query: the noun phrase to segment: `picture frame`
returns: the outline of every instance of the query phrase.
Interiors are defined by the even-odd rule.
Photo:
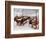
[[[36,3],[36,2],[19,2],[19,1],[5,1],[5,38],[18,38],[18,37],[35,37],[35,36],[44,36],[45,35],[45,4],[44,3]],[[34,15],[34,13],[36,13],[36,10],[38,12],[39,20],[38,22],[39,23],[38,26],[40,27],[38,29],[36,29],[33,27],[34,28],[34,30],[33,29],[31,30],[29,28],[25,28],[25,27],[23,28],[23,27],[22,28],[20,27],[21,29],[18,28],[18,27],[15,27],[15,32],[14,32],[14,27],[13,26],[16,26],[14,25],[14,21],[16,21],[16,18],[14,19],[14,16],[13,15],[15,15],[16,16],[16,13],[19,13],[19,14],[17,14],[17,17],[18,15],[21,16],[20,18],[22,18],[22,15],[23,15],[23,17],[25,17],[25,16],[30,16],[28,15],[30,13],[30,10],[33,13],[33,15],[32,14],[30,14],[31,17],[27,17],[29,21],[29,19],[32,19],[33,17],[32,16],[36,16],[36,14]],[[34,25],[31,22],[32,26]],[[24,15],[21,12],[23,12],[24,13]],[[15,11],[15,14],[14,14],[14,11]],[[21,24],[24,24],[21,22]],[[27,13],[26,15],[25,13]],[[23,26],[25,25],[25,24]],[[21,14],[20,13],[21,13]],[[19,15],[20,14],[20,15]],[[32,17],[32,18],[31,17]],[[24,18],[23,18],[24,19]],[[31,21],[32,22],[32,21]],[[28,22],[29,23],[29,22]],[[16,23],[15,23],[16,24]],[[19,24],[20,25],[20,24]],[[22,25],[21,26],[22,26]],[[27,26],[27,25],[26,25]],[[29,25],[28,25],[29,26]],[[25,28],[25,29],[24,29]],[[28,29],[29,29],[29,30]],[[23,30],[23,31],[22,31]],[[25,31],[24,31],[25,30]]]

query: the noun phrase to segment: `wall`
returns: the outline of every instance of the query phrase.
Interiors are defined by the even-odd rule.
[[[0,39],[5,39],[5,0],[2,0],[0,1]],[[12,38],[12,39],[46,39],[46,35],[45,36],[40,36],[40,37],[24,37],[24,38]],[[46,0],[16,0],[16,1],[28,1],[28,2],[43,2],[46,3],[45,1],[46,1]],[[45,30],[46,30],[46,26],[45,26]],[[46,7],[46,4],[45,4],[45,7]],[[46,31],[45,31],[45,34],[46,34]],[[6,0],[7,1],[7,0]],[[11,1],[11,0],[10,0]],[[13,0],[12,0],[13,1]],[[14,0],[15,1],[15,0]],[[46,14],[46,13],[45,13]],[[46,17],[46,16],[45,17]],[[45,18],[46,19],[46,18]],[[46,20],[45,21],[46,21]],[[46,24],[45,24],[46,25]]]

